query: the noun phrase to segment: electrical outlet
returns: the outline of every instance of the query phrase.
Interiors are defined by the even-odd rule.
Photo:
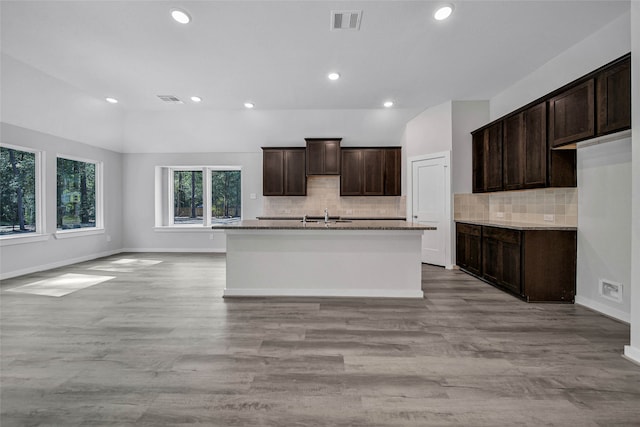
[[[256,193],[250,193],[250,199],[251,199],[255,200],[257,197]]]
[[[545,214],[543,218],[544,221],[553,222],[555,220],[555,216],[552,214]]]
[[[106,235],[106,240],[107,242],[111,242],[111,237],[110,235]]]
[[[346,212],[348,214],[353,214],[353,210],[351,209],[347,209]]]
[[[212,233],[210,233],[209,240],[213,240],[214,238],[214,234]]]
[[[621,304],[623,293],[623,285],[619,283],[610,280],[604,279],[599,279],[599,292],[602,297],[616,302]]]
[[[497,212],[496,215],[497,218],[504,218],[504,212]]]

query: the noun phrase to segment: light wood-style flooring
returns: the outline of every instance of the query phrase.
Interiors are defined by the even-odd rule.
[[[622,357],[623,346],[629,343],[629,326],[576,305],[526,304],[462,272],[423,265],[424,300],[373,299],[221,298],[225,277],[224,254],[122,254],[1,282],[1,426],[376,426],[640,426],[640,367]],[[58,298],[11,292],[7,289],[67,273],[108,275],[116,278]],[[119,259],[160,260],[157,264],[139,262],[131,268],[104,269]]]

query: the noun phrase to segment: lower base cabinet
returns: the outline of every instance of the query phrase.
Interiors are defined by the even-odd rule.
[[[456,223],[457,263],[460,268],[486,281],[491,284],[530,302],[574,302],[576,282],[576,254],[577,250],[576,231],[572,230],[517,230],[505,228],[461,223]],[[476,251],[478,246],[473,239],[474,235],[480,242],[480,252],[478,256],[471,255]],[[476,258],[481,258],[480,269],[472,261]]]

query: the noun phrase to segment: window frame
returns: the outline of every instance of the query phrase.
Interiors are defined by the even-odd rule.
[[[189,231],[202,230],[209,230],[212,225],[212,216],[211,212],[212,200],[212,171],[240,171],[240,189],[242,195],[243,181],[242,166],[235,166],[217,165],[215,166],[156,166],[156,206],[155,225],[154,229],[157,231],[168,231],[169,229]],[[195,171],[202,172],[203,182],[202,188],[203,198],[202,202],[203,210],[203,224],[175,224],[174,207],[175,190],[174,175],[174,171]],[[244,204],[241,196],[240,221],[244,216]],[[167,171],[166,176],[163,178],[163,169]],[[167,218],[165,226],[163,223],[163,217]],[[166,194],[166,201],[162,201]],[[164,179],[164,185],[161,184]]]
[[[35,224],[36,230],[34,233],[22,234],[11,234],[0,237],[0,246],[6,246],[48,240],[50,236],[46,233],[45,226],[45,200],[43,195],[46,194],[45,189],[46,182],[44,178],[45,174],[45,151],[22,146],[5,143],[0,143],[0,147],[31,153],[35,155],[34,163],[35,165],[35,193],[34,197],[35,201]]]
[[[56,230],[53,236],[57,239],[71,238],[90,235],[105,234],[104,224],[103,199],[103,162],[91,159],[70,155],[60,153],[56,153],[56,181],[58,176],[57,165],[57,159],[60,158],[67,160],[94,164],[95,168],[95,227],[88,227],[76,229],[62,230],[57,228],[57,218],[56,221]],[[58,207],[56,202],[56,217]],[[56,198],[57,201],[57,193]]]

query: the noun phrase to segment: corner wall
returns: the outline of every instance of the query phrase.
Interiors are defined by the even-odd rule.
[[[25,147],[43,152],[44,182],[43,196],[44,202],[43,220],[44,224],[44,233],[50,237],[45,241],[6,245],[0,246],[0,277],[4,279],[108,255],[119,252],[122,247],[122,229],[123,223],[121,197],[122,189],[122,154],[98,148],[88,145],[0,122],[1,139],[3,143]],[[57,154],[65,154],[103,162],[104,234],[86,235],[56,240],[56,168]]]
[[[640,264],[636,261],[640,259],[640,2],[632,1],[631,6],[632,73],[632,183],[632,202],[631,241],[631,259],[635,261],[631,266],[631,336],[630,345],[625,347],[625,356],[640,364]]]

